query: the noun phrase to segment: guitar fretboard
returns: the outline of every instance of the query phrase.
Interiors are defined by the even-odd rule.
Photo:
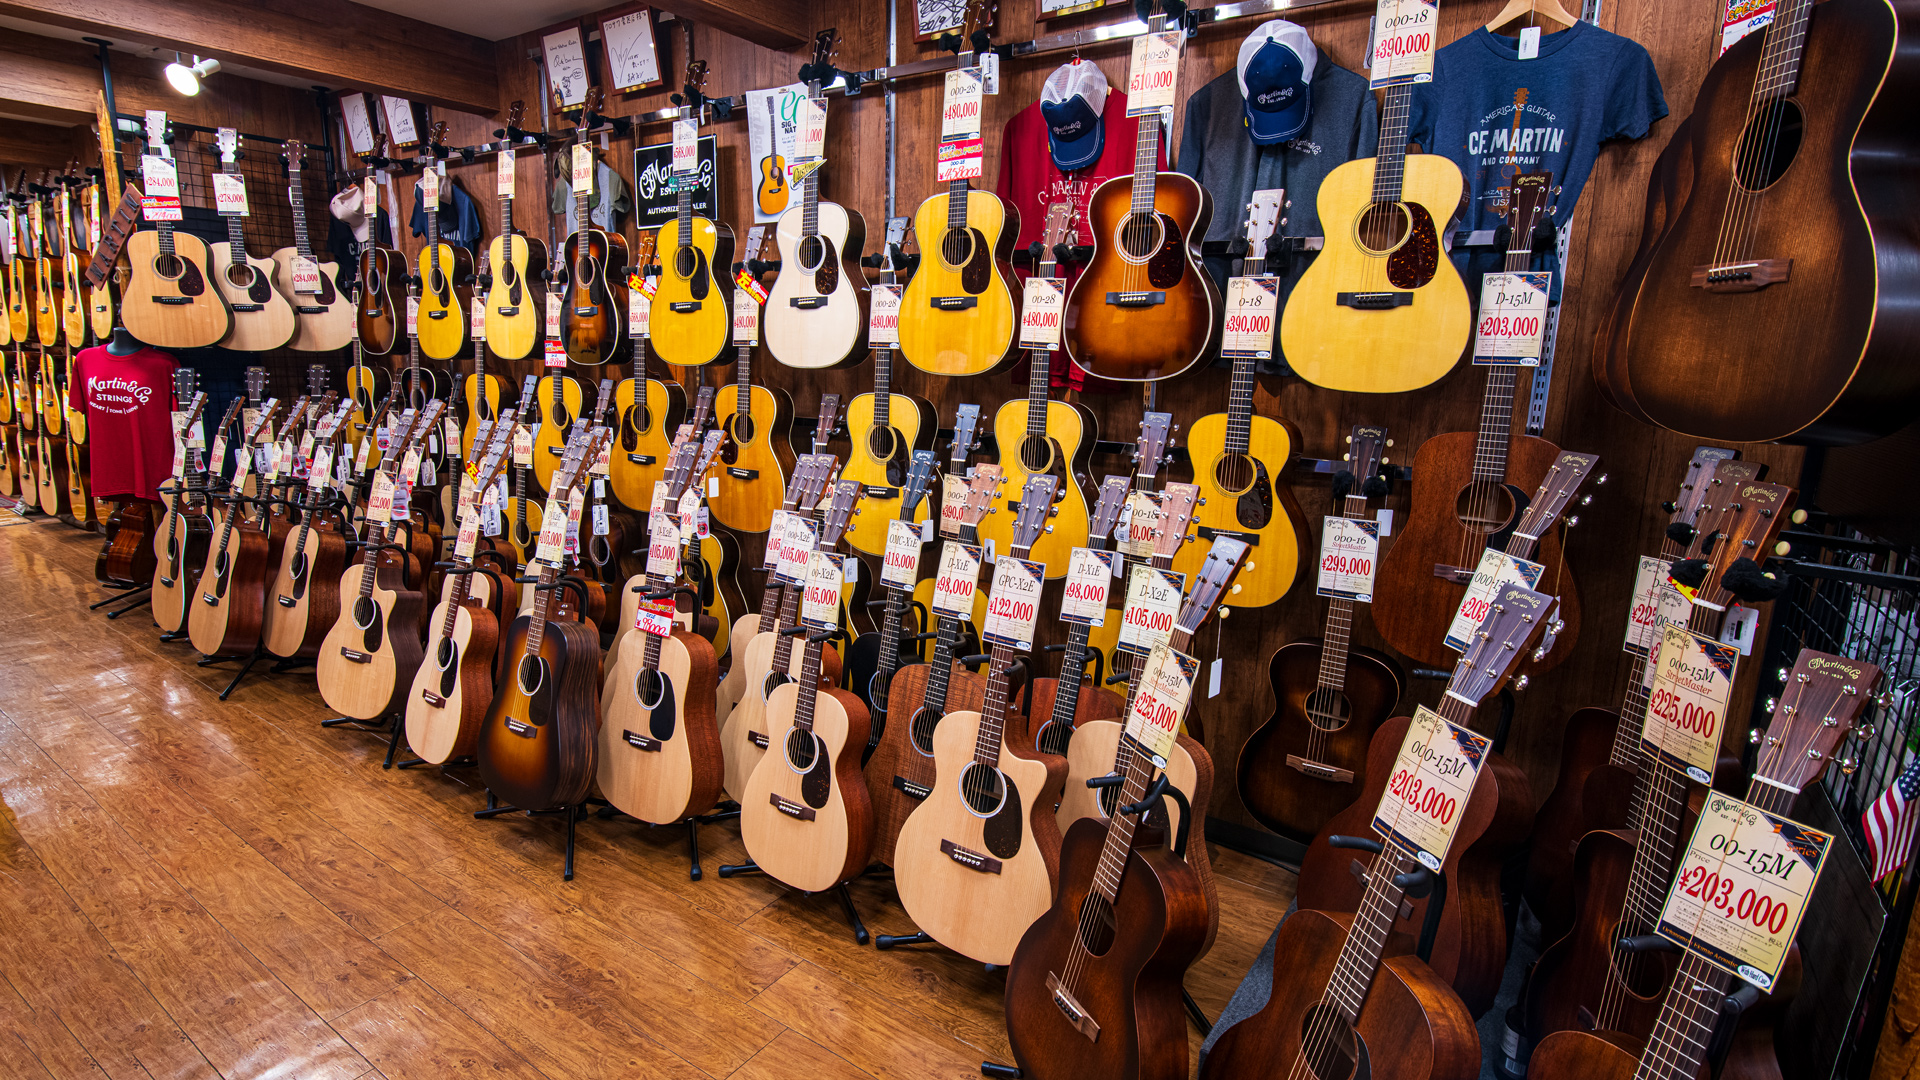
[[[1403,189],[1406,149],[1411,108],[1411,84],[1397,84],[1387,89],[1380,117],[1378,148],[1376,153],[1373,189],[1373,201],[1391,203],[1400,201]]]

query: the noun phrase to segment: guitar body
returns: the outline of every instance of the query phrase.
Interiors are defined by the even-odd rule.
[[[938,426],[932,404],[917,396],[895,393],[888,395],[888,426],[879,428],[875,422],[876,397],[871,391],[854,397],[846,408],[845,418],[848,431],[855,434],[850,440],[850,453],[840,475],[863,485],[858,510],[846,531],[846,540],[855,551],[877,556],[884,555],[890,522],[899,519],[899,489],[905,481],[914,449],[930,449]],[[933,500],[923,500],[913,516],[916,522],[924,521],[932,511]],[[875,493],[880,489],[892,489],[893,494]]]
[[[347,368],[345,380],[347,395],[354,403],[350,422],[345,428],[347,444],[357,452],[360,443],[374,435],[373,416],[388,392],[392,378],[385,369],[364,364],[354,364]],[[382,456],[377,443],[368,450],[365,468],[376,468]]]
[[[1053,714],[1061,680],[1050,678],[1033,679],[1028,688],[1031,700],[1030,715],[1040,723],[1033,733],[1036,748],[1063,756],[1072,739],[1072,732],[1053,732]],[[1088,680],[1080,686],[1072,724],[1073,728],[1096,721],[1117,721],[1124,717],[1126,701],[1119,695]],[[1061,826],[1063,835],[1074,819],[1062,817]],[[1051,748],[1060,746],[1058,752]]]
[[[1613,953],[1633,865],[1635,842],[1633,834],[1599,829],[1580,839],[1572,873],[1574,921],[1571,931],[1543,951],[1529,979],[1525,996],[1527,1033],[1536,1040],[1556,1031],[1590,1030],[1594,1024],[1582,1021],[1582,1016],[1601,1017],[1603,993],[1610,1001],[1603,1027],[1643,1038],[1653,1029],[1681,954],[1660,952],[1634,955],[1625,980],[1626,993],[1609,994],[1609,971],[1617,963]]]
[[[404,719],[408,746],[423,760],[438,765],[473,754],[493,693],[493,671],[498,642],[498,620],[484,600],[470,597],[455,612],[452,633],[443,633],[450,600],[442,599],[428,620],[433,632],[426,657],[415,672],[406,697]],[[476,585],[484,576],[475,574]]]
[[[263,351],[283,347],[290,341],[296,326],[294,311],[286,296],[273,286],[273,260],[252,258],[236,261],[229,243],[211,245],[211,279],[232,313],[232,327],[219,343],[223,347],[240,351]]]
[[[1612,709],[1590,707],[1577,710],[1565,723],[1559,767],[1554,788],[1541,805],[1534,827],[1525,888],[1526,900],[1542,924],[1542,941],[1553,942],[1573,926],[1572,870],[1577,843],[1592,830],[1625,828],[1630,814],[1630,802],[1635,773],[1610,762],[1611,753],[1620,718]]]
[[[1472,526],[1462,521],[1472,488],[1476,432],[1455,432],[1428,438],[1414,457],[1415,484],[1405,524],[1381,559],[1375,593],[1395,600],[1372,611],[1375,626],[1390,646],[1425,666],[1450,669],[1458,657],[1443,641],[1468,586],[1435,576],[1435,566],[1463,567],[1471,573],[1486,547],[1502,544],[1561,451],[1549,441],[1525,435],[1512,435],[1505,480],[1488,519]],[[1580,608],[1577,584],[1565,562],[1561,530],[1555,527],[1542,536],[1531,560],[1545,565],[1539,587],[1560,596],[1559,617],[1566,624],[1551,652],[1526,670],[1543,673],[1569,657],[1578,635]]]
[[[1629,1039],[1612,1032],[1602,1035],[1579,1031],[1562,1031],[1542,1040],[1528,1060],[1529,1075],[1544,1080],[1632,1080],[1637,1074],[1639,1051],[1626,1049],[1621,1043],[1630,1043]],[[1701,1070],[1702,1080],[1708,1071],[1704,1066]]]
[[[43,432],[37,438],[38,467],[37,474],[39,507],[43,513],[54,516],[68,513],[71,509],[68,501],[70,480],[65,438]]]
[[[754,632],[743,647],[740,637],[741,625],[736,625],[732,642],[734,670],[741,672],[740,693],[722,731],[725,790],[744,806],[746,786],[768,748],[770,700],[775,689],[799,678],[804,651],[796,645],[791,651],[787,672],[777,675],[771,671],[777,636],[774,632]],[[839,659],[829,650],[823,649],[819,682],[823,691],[839,682]],[[750,629],[757,626],[758,615],[748,615],[740,620]]]
[[[899,353],[916,367],[933,374],[960,376],[988,374],[1009,368],[1021,353],[1016,346],[1019,310],[1009,282],[1014,280],[1010,261],[1020,216],[987,191],[969,191],[965,200],[965,231],[950,227],[950,191],[926,199],[913,215],[915,235],[924,238],[921,263],[903,292],[899,324]]]
[[[404,342],[406,301],[405,286],[411,271],[403,254],[391,248],[372,246],[360,254],[359,287],[356,306],[357,334],[365,352],[374,355],[387,355]]]
[[[323,641],[315,662],[315,676],[323,701],[343,717],[368,722],[403,710],[404,696],[424,656],[419,632],[423,596],[416,590],[393,586],[403,573],[397,566],[383,564],[376,572],[360,561],[348,567],[340,581],[341,612]],[[358,596],[364,573],[376,573],[370,598]]]
[[[804,206],[793,205],[777,220],[776,241],[782,266],[769,293],[763,316],[764,342],[775,360],[787,366],[806,370],[850,366],[865,357],[869,288],[857,261],[864,248],[865,228],[861,214],[822,200],[817,205],[818,234],[804,237]]]
[[[1920,399],[1920,377],[1905,360],[1920,343],[1920,317],[1910,301],[1920,286],[1920,244],[1897,223],[1910,218],[1909,194],[1920,177],[1920,154],[1903,105],[1920,86],[1920,64],[1899,44],[1920,30],[1920,6],[1909,0],[1830,0],[1812,7],[1800,56],[1801,70],[1784,116],[1750,102],[1767,35],[1754,34],[1733,46],[1707,73],[1686,130],[1685,162],[1692,170],[1648,255],[1622,285],[1615,312],[1605,386],[1615,404],[1650,423],[1715,441],[1777,441],[1845,445],[1885,436],[1909,422]],[[1785,281],[1727,291],[1693,285],[1697,273],[1712,261],[1792,260]],[[1747,130],[1774,133],[1785,127],[1778,149],[1764,154],[1765,171],[1743,177],[1742,146]],[[1736,187],[1764,191],[1764,211],[1729,199]],[[1738,222],[1738,241],[1721,239],[1728,220]],[[1650,180],[1650,198],[1669,182],[1658,172]]]
[[[564,451],[573,422],[582,416],[584,391],[578,380],[559,374],[549,374],[540,378],[536,385],[535,393],[539,411],[539,430],[534,439],[532,468],[534,476],[544,491],[552,492],[553,477],[564,456]],[[560,405],[556,410],[554,388],[557,380],[560,388]]]
[[[157,507],[151,502],[136,498],[117,499],[117,507],[104,524],[106,538],[96,562],[95,576],[101,582],[129,582],[150,581],[155,565],[152,543]],[[0,476],[13,477],[13,462],[9,460]]]
[[[741,837],[750,857],[772,878],[803,892],[820,892],[852,879],[866,868],[872,847],[873,821],[869,796],[860,771],[860,756],[868,741],[868,715],[858,699],[846,691],[830,688],[818,689],[811,733],[794,726],[794,712],[801,691],[798,683],[785,683],[773,691],[767,706],[769,748],[747,779],[741,799]]]
[[[1443,979],[1413,955],[1413,941],[1403,933],[1389,936],[1381,963],[1352,1027],[1354,1042],[1330,1039],[1319,1044],[1329,1051],[1316,1070],[1302,1060],[1309,1024],[1332,1010],[1323,1003],[1352,922],[1352,916],[1302,908],[1281,924],[1274,949],[1272,992],[1264,1008],[1223,1031],[1201,1066],[1201,1080],[1226,1080],[1283,1074],[1283,1070],[1325,1078],[1357,1076],[1380,1080],[1471,1080],[1480,1073],[1481,1049],[1473,1019]]]
[[[795,461],[787,439],[794,409],[786,390],[755,385],[750,388],[749,413],[739,413],[737,394],[724,390],[716,395],[715,422],[732,436],[709,475],[718,477],[718,496],[709,500],[711,516],[732,531],[763,534],[770,528],[773,512],[781,508],[787,478]]]
[[[1390,716],[1403,693],[1405,681],[1396,662],[1369,649],[1349,648],[1341,700],[1316,701],[1323,644],[1318,639],[1290,643],[1275,651],[1268,672],[1277,706],[1273,714],[1247,738],[1237,761],[1238,787],[1243,805],[1265,827],[1299,843],[1308,843],[1336,813],[1350,805],[1367,781],[1368,752],[1376,729]]]
[[[36,300],[34,292],[38,280],[30,266],[31,260],[17,251],[8,263],[8,287],[7,304],[10,341],[25,344],[34,330]]]
[[[1060,798],[1068,767],[1060,757],[1019,754],[1002,738],[997,761],[1006,786],[993,803],[975,808],[963,793],[962,771],[985,768],[974,757],[983,717],[977,710],[950,710],[932,732],[936,778],[929,797],[909,815],[899,834],[893,862],[900,901],[914,924],[945,946],[982,963],[1007,965],[1026,930],[1051,907],[1058,874],[1060,834],[1053,810]],[[983,859],[998,861],[998,873],[976,867]],[[964,850],[948,855],[945,845]]]
[[[1252,544],[1251,566],[1243,567],[1234,582],[1240,589],[1229,598],[1233,607],[1259,608],[1276,602],[1292,588],[1302,566],[1310,563],[1307,522],[1288,484],[1282,480],[1300,442],[1291,422],[1256,414],[1249,418],[1247,454],[1227,454],[1228,415],[1216,412],[1196,420],[1186,434],[1187,451],[1194,464],[1194,482],[1202,490],[1193,512],[1202,539],[1223,534]],[[1205,561],[1204,545],[1186,544],[1173,556],[1172,569],[1192,576]]]
[[[448,360],[460,354],[468,342],[469,327],[468,306],[472,303],[471,284],[474,274],[473,256],[466,248],[441,242],[438,247],[438,273],[434,269],[434,246],[423,247],[417,258],[418,274],[422,282],[417,321],[417,334],[421,354],[434,360]]]
[[[86,261],[70,250],[63,262],[63,293],[61,305],[62,330],[69,345],[76,349],[86,346],[90,326],[89,309],[91,302],[90,290],[82,283],[81,272],[85,269]]]
[[[758,164],[759,178],[756,187],[756,200],[761,213],[769,215],[778,215],[786,209],[790,190],[786,182],[786,167],[784,158],[775,152],[761,158]]]
[[[74,433],[64,445],[67,482],[67,495],[71,514],[82,527],[94,532],[100,527],[90,488],[90,454],[84,441],[82,429],[73,426],[70,420],[69,430]]]
[[[275,289],[289,299],[295,318],[295,328],[285,347],[299,351],[333,351],[350,345],[356,331],[356,319],[353,302],[338,287],[339,266],[337,262],[315,260],[318,269],[320,289],[317,293],[303,294],[294,292],[293,260],[300,255],[297,247],[285,247],[274,252],[271,258],[273,265],[272,278]]]
[[[617,385],[614,392],[615,440],[609,454],[608,481],[615,498],[629,509],[643,513],[649,509],[655,482],[665,478],[672,437],[685,415],[685,394],[679,384],[652,379],[636,380],[630,377]]]
[[[1398,244],[1372,251],[1360,242],[1361,226],[1372,208],[1376,158],[1358,159],[1338,166],[1323,181],[1315,201],[1327,234],[1325,247],[1302,274],[1281,315],[1278,338],[1287,363],[1306,381],[1329,389],[1377,393],[1405,392],[1429,385],[1451,371],[1464,353],[1473,328],[1467,288],[1439,242],[1461,201],[1464,181],[1454,162],[1436,154],[1409,154],[1405,156],[1401,200],[1389,214]],[[1366,294],[1408,294],[1411,302],[1387,307],[1366,307],[1340,302],[1343,295]]]
[[[678,217],[661,224],[657,244],[662,272],[649,312],[648,331],[654,351],[668,364],[684,367],[701,366],[715,362],[725,353],[731,340],[733,283],[730,273],[734,252],[734,239],[731,228],[694,215],[688,237],[681,237]]]
[[[541,341],[544,333],[545,283],[548,252],[543,241],[514,232],[496,236],[489,244],[487,261],[492,273],[492,285],[485,295],[484,323],[488,349],[504,360],[525,359]]]
[[[628,251],[625,235],[594,228],[586,229],[584,241],[578,231],[566,240],[570,269],[561,304],[561,334],[570,363],[592,366],[612,361],[624,340],[627,310],[627,287],[625,279]]]
[[[731,629],[734,623],[733,611],[745,612],[748,606],[738,581],[737,569],[740,559],[738,543],[729,533],[719,529],[689,545],[686,573],[698,591],[701,616],[695,620],[694,631],[709,640],[718,657],[728,655],[731,647]]]
[[[531,618],[523,615],[515,620],[505,643],[509,667],[503,671],[481,730],[476,751],[480,776],[491,794],[507,805],[533,810],[577,804],[585,797],[595,775],[599,634],[589,623],[556,617],[546,623],[537,657],[527,657],[525,649]]]
[[[250,655],[260,644],[265,602],[265,588],[271,569],[268,535],[248,522],[236,522],[223,550],[218,544],[210,546],[208,559],[200,575],[198,594],[191,599],[188,623],[189,638],[195,649],[207,656]]]
[[[514,496],[509,498],[507,506],[502,516],[503,532],[502,538],[510,549],[515,563],[523,567],[530,563],[536,548],[544,517],[543,504],[531,497]]]
[[[272,584],[266,591],[267,600],[263,638],[268,653],[287,659],[312,659],[316,657],[322,641],[340,617],[340,585],[348,554],[347,537],[335,527],[322,528],[317,520],[307,533],[304,544],[286,543]]]
[[[461,454],[463,458],[472,458],[474,441],[478,438],[482,426],[500,417],[502,406],[507,404],[506,395],[512,390],[500,379],[492,375],[471,375],[460,378],[460,394],[464,408],[464,422],[461,428]]]
[[[927,663],[907,663],[895,671],[887,692],[887,718],[878,743],[864,768],[876,818],[874,859],[893,866],[901,833],[909,816],[920,806],[936,782],[935,734],[943,718],[942,710],[927,707],[925,701],[931,669]],[[955,662],[951,667],[944,712],[978,712],[983,706],[986,679]]]
[[[1200,953],[1207,928],[1208,903],[1190,867],[1162,847],[1137,847],[1128,854],[1111,925],[1090,929],[1083,924],[1083,908],[1091,894],[1107,829],[1089,821],[1067,832],[1060,858],[1060,896],[1021,939],[1007,975],[1006,1014],[1009,1040],[1022,1075],[1037,1080],[1185,1080],[1189,1073],[1186,1019],[1181,997],[1183,974]],[[1092,1040],[1071,1024],[1054,1001],[1049,977],[1063,977],[1074,969],[1072,993],[1079,1005],[1101,1026]],[[1091,957],[1074,949],[1083,933],[1094,942],[1111,944]]]
[[[1093,191],[1087,210],[1095,253],[1067,295],[1063,320],[1063,340],[1069,360],[1090,374],[1120,381],[1152,381],[1180,375],[1213,355],[1219,344],[1223,321],[1219,290],[1198,259],[1198,238],[1205,234],[1213,212],[1211,194],[1194,179],[1178,173],[1160,172],[1154,181],[1154,221],[1151,228],[1133,228],[1123,240],[1122,229],[1132,218],[1133,176],[1109,178]],[[1110,303],[1110,296],[1150,296],[1156,299],[1134,305]]]
[[[208,347],[222,340],[231,328],[232,318],[222,294],[209,280],[212,256],[207,244],[197,236],[177,231],[173,233],[173,255],[162,255],[157,231],[141,230],[128,237],[126,248],[131,274],[122,299],[122,323],[137,340],[165,349]]]
[[[1029,559],[1045,563],[1047,579],[1064,577],[1071,548],[1088,544],[1090,509],[1082,478],[1088,474],[1093,446],[1098,438],[1098,424],[1087,407],[1060,401],[1047,401],[1044,438],[1028,435],[1029,400],[1021,398],[1004,403],[995,414],[994,431],[1005,481],[994,498],[994,509],[979,522],[977,531],[982,542],[993,541],[998,552],[1009,550],[1020,494],[1030,476],[1051,474],[1059,481],[1055,488],[1056,515],[1049,519],[1050,529],[1033,544]]]
[[[191,602],[196,593],[200,571],[205,562],[213,525],[207,515],[189,511],[179,514],[171,529],[163,528],[156,534],[156,540],[161,546],[153,579],[151,608],[156,622],[164,633],[173,634],[185,631]]]
[[[101,285],[88,290],[87,316],[89,325],[95,339],[103,342],[110,338],[118,320],[116,291],[123,274],[117,266],[108,275]]]
[[[1508,938],[1499,888],[1500,869],[1507,855],[1525,839],[1535,807],[1524,772],[1495,752],[1483,764],[1442,869],[1449,882],[1430,963],[1434,972],[1451,984],[1474,1014],[1484,1013],[1494,1000],[1507,956]],[[1310,844],[1302,861],[1297,895],[1299,908],[1350,913],[1358,909],[1363,887],[1347,869],[1354,853],[1330,846],[1330,835],[1366,836],[1410,722],[1405,716],[1389,719],[1376,730],[1367,759],[1367,782],[1350,806],[1333,817]],[[1410,926],[1422,927],[1428,900],[1414,900]]]
[[[645,673],[646,631],[635,631],[623,639],[601,702],[597,774],[599,790],[617,810],[651,824],[672,824],[709,810],[720,801],[724,779],[721,745],[713,708],[718,665],[710,641],[681,630],[661,640],[658,671]]]
[[[35,314],[35,329],[40,342],[47,347],[60,344],[63,325],[64,283],[61,261],[58,257],[42,254],[35,262],[37,278],[35,291],[38,304]]]

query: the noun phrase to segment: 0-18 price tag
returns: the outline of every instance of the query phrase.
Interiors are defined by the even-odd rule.
[[[938,530],[941,536],[949,538],[958,537],[964,527],[966,501],[970,486],[964,477],[949,475],[943,483]]]
[[[997,559],[981,637],[990,644],[1004,645],[1023,650],[1031,648],[1034,628],[1037,622],[1045,573],[1045,563],[1004,556]]]
[[[1550,272],[1510,272],[1484,274],[1479,321],[1476,326],[1473,362],[1478,365],[1513,365],[1533,367],[1539,364],[1544,339]]]
[[[945,541],[933,594],[932,607],[939,614],[971,620],[973,613],[973,600],[983,554],[982,547],[954,541]]]
[[[476,296],[469,306],[470,336],[477,345],[486,339],[486,304],[484,296]]]
[[[1060,345],[1066,283],[1065,278],[1047,278],[1033,277],[1026,280],[1021,318],[1019,343],[1022,348],[1052,350]]]
[[[893,347],[899,344],[899,317],[904,285],[880,283],[873,286],[870,295],[869,344],[874,347]]]
[[[1247,357],[1269,360],[1272,356],[1275,327],[1279,311],[1278,277],[1270,275],[1233,277],[1229,280],[1226,299],[1222,355],[1230,358]]]
[[[1115,531],[1116,546],[1120,554],[1133,558],[1148,558],[1152,556],[1160,514],[1159,497],[1154,493],[1136,490],[1130,493]]]
[[[843,563],[844,556],[824,551],[811,551],[806,562],[805,583],[800,610],[800,619],[803,624],[817,630],[833,629],[837,624],[844,570]]]
[[[1317,573],[1316,594],[1322,596],[1371,603],[1377,566],[1379,542],[1379,523],[1373,520],[1356,520],[1330,514],[1325,518]]]
[[[1075,548],[1070,551],[1059,618],[1063,621],[1091,626],[1105,626],[1108,595],[1113,574],[1114,553],[1087,548]]]
[[[1377,832],[1412,849],[1420,863],[1437,872],[1444,862],[1455,833],[1464,817],[1478,773],[1492,741],[1466,728],[1448,721],[1422,704],[1410,722],[1371,825]]]
[[[1128,79],[1126,115],[1130,117],[1149,115],[1174,105],[1179,54],[1183,33],[1176,31],[1140,35],[1133,40]]]
[[[1173,749],[1191,697],[1193,682],[1200,668],[1198,659],[1174,650],[1163,642],[1155,646],[1137,678],[1124,728],[1126,734],[1153,757],[1155,764],[1164,766]]]
[[[677,577],[679,572],[680,534],[673,515],[663,510],[649,514],[649,539],[646,571],[649,577],[669,581]]]
[[[1660,637],[1648,665],[1653,673],[1641,740],[1644,749],[1672,767],[1682,770],[1699,783],[1710,783],[1718,755],[1738,654],[1737,648],[1689,630],[1684,624],[1668,623],[1661,627]]]
[[[732,341],[737,346],[750,346],[758,344],[760,316],[760,306],[753,294],[745,290],[735,290],[732,311],[733,320]]]
[[[1117,649],[1142,657],[1170,636],[1184,592],[1185,574],[1148,565],[1137,565],[1131,568]]]
[[[1665,559],[1643,556],[1640,560],[1633,591],[1633,601],[1623,647],[1625,651],[1638,656],[1647,656],[1658,642],[1660,635],[1659,626],[1664,621],[1687,623],[1691,608],[1689,601],[1677,590],[1667,584],[1669,565]]]
[[[1377,0],[1374,43],[1370,64],[1371,72],[1370,86],[1374,89],[1401,83],[1431,82],[1438,21],[1438,0]]]
[[[882,583],[895,588],[912,589],[917,580],[922,544],[920,527],[912,523],[895,519],[889,522],[888,535],[880,578]]]
[[[1517,584],[1533,590],[1544,570],[1544,565],[1508,555],[1493,548],[1483,549],[1480,562],[1446,635],[1445,644],[1457,652],[1465,652],[1473,635],[1490,612],[1493,599],[1504,584]]]

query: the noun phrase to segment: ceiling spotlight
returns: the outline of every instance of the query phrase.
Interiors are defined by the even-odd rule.
[[[171,87],[184,96],[194,96],[199,93],[201,80],[221,70],[221,63],[215,59],[205,59],[195,56],[193,65],[189,66],[179,62],[179,54],[176,52],[176,61],[165,68],[165,76]]]

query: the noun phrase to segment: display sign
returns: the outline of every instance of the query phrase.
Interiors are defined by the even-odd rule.
[[[240,174],[218,172],[211,175],[216,213],[230,217],[249,215],[244,179]]]
[[[1155,645],[1166,640],[1170,635],[1184,594],[1185,574],[1148,565],[1136,565],[1131,568],[1120,630],[1116,645],[1120,651],[1142,656],[1149,654]]]
[[[1633,592],[1633,601],[1622,649],[1637,656],[1647,656],[1659,640],[1661,622],[1687,623],[1692,604],[1679,591],[1668,584],[1669,562],[1657,557],[1642,556],[1639,561]]]
[[[1041,593],[1045,578],[1045,563],[1003,556],[997,559],[986,611],[986,622],[980,634],[987,643],[1025,650],[1032,647],[1033,633],[1041,605]]]
[[[1652,679],[1642,734],[1642,749],[1670,766],[1683,771],[1699,783],[1711,783],[1730,701],[1738,649],[1688,629],[1685,625],[1668,622],[1661,627],[1661,637],[1649,663]]]
[[[173,161],[156,155],[147,155],[142,158],[142,217],[149,222],[178,222],[183,220],[179,191],[177,169]]]
[[[786,530],[780,539],[778,556],[774,569],[774,577],[784,585],[799,586],[804,584],[809,557],[818,540],[814,524],[809,518],[799,514],[789,514],[785,520]]]
[[[943,142],[959,138],[977,136],[982,133],[982,108],[984,81],[979,67],[965,67],[949,71],[945,74],[940,133]]]
[[[496,158],[496,195],[501,198],[513,198],[515,194],[516,173],[515,168],[515,150],[509,146],[499,151]]]
[[[1142,559],[1151,557],[1159,518],[1159,496],[1150,492],[1136,490],[1130,492],[1115,530],[1116,545],[1119,553],[1130,558]]]
[[[567,506],[559,497],[550,497],[544,507],[541,531],[539,535],[535,558],[551,566],[558,566],[565,557],[567,524]]]
[[[1123,731],[1152,756],[1156,764],[1164,767],[1173,749],[1191,697],[1193,682],[1199,671],[1199,661],[1161,642],[1153,647],[1136,681]]]
[[[1462,726],[1450,722],[1423,704],[1411,719],[1371,825],[1377,832],[1411,849],[1422,864],[1437,872],[1444,862],[1454,835],[1465,815],[1477,775],[1492,741]]]
[[[698,122],[692,118],[672,121],[671,170],[676,175],[689,175],[698,171]]]
[[[943,545],[932,601],[933,610],[942,615],[971,619],[973,612],[973,601],[983,554],[982,547],[948,540]]]
[[[1491,548],[1483,549],[1479,565],[1449,627],[1445,640],[1447,647],[1459,652],[1465,652],[1473,634],[1485,619],[1500,588],[1507,584],[1517,584],[1532,590],[1544,572],[1544,565],[1509,555]]]
[[[1276,325],[1279,312],[1278,277],[1271,275],[1236,277],[1229,279],[1225,303],[1224,335],[1220,354],[1229,358],[1271,359]]]
[[[733,299],[733,324],[732,339],[735,346],[752,346],[758,344],[758,339],[761,308],[755,297],[747,290],[736,290]]]
[[[395,486],[393,480],[384,472],[377,472],[374,476],[367,502],[366,518],[371,521],[382,523],[391,523],[395,499]]]
[[[717,137],[710,134],[697,138],[695,146],[695,167],[692,172],[676,171],[673,142],[669,141],[636,148],[633,153],[633,222],[640,229],[656,227],[676,217],[682,185],[692,184],[692,213],[718,221],[715,204],[715,179],[718,172]],[[726,272],[729,268],[716,266],[716,272]]]
[[[672,514],[659,509],[649,514],[649,539],[646,572],[649,577],[663,581],[673,581],[679,574],[680,532]]]
[[[1472,361],[1478,365],[1512,365],[1533,367],[1539,364],[1543,346],[1551,274],[1544,272],[1506,272],[1484,274],[1479,320],[1477,325]]]
[[[1329,514],[1324,519],[1315,593],[1320,596],[1370,603],[1373,597],[1374,581],[1378,566],[1379,524],[1377,520],[1357,520]]]
[[[1070,551],[1059,617],[1062,621],[1091,626],[1104,626],[1107,613],[1107,602],[1113,575],[1114,552],[1078,547]]]

